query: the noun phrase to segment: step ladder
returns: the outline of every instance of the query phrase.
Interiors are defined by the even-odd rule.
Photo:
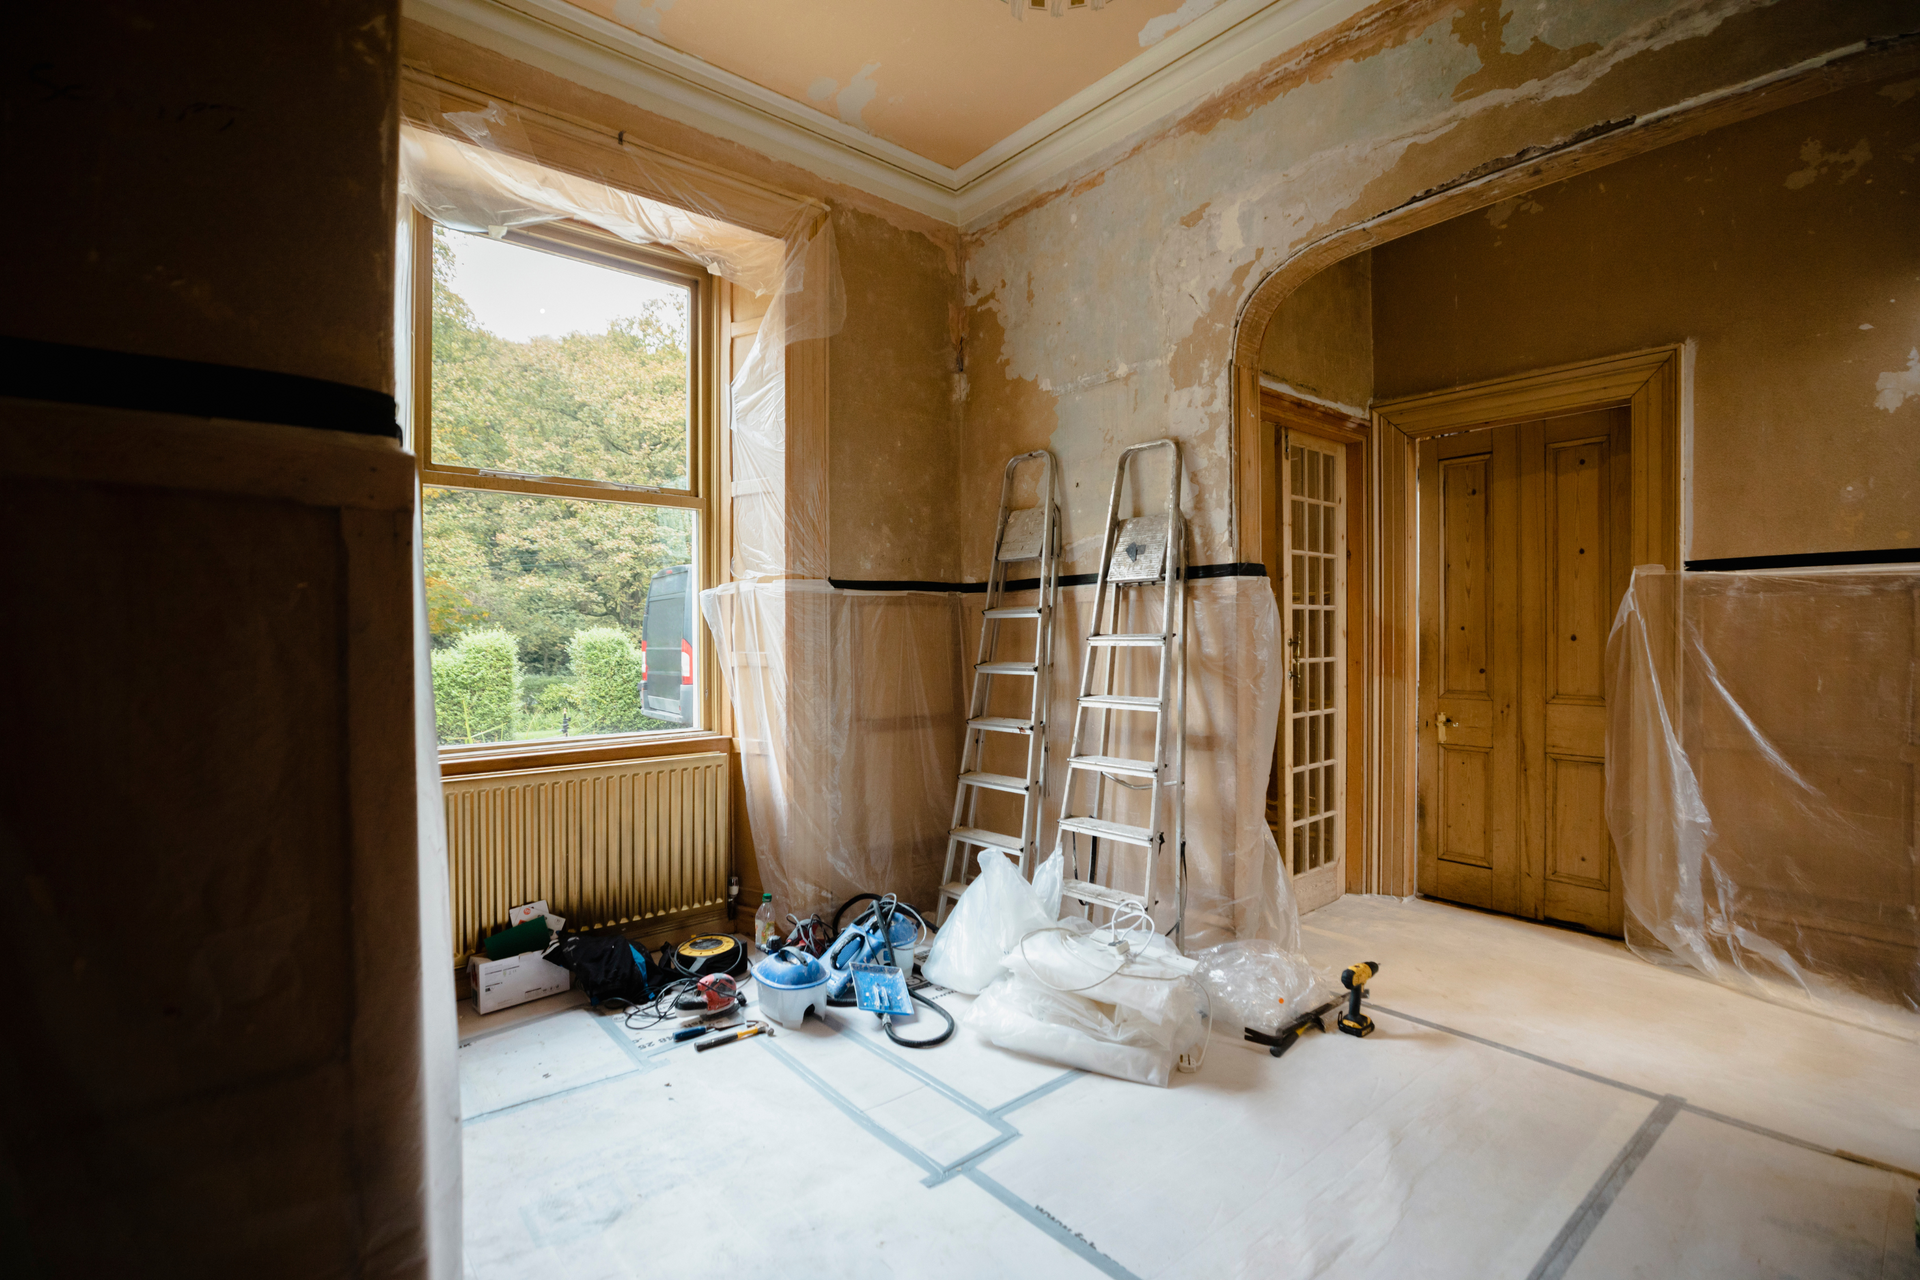
[[[1046,761],[1045,730],[1050,693],[1051,644],[1060,539],[1055,460],[1048,450],[1040,450],[1011,457],[1005,470],[950,832],[935,921],[937,927],[973,877],[977,848],[994,848],[1016,855],[1022,876],[1031,876],[1035,858]],[[1025,767],[1021,775],[987,772],[985,765],[990,734],[1024,737]],[[980,814],[985,791],[1020,795],[1020,830],[1006,833],[984,826]],[[1003,623],[1029,619],[1033,624],[1033,651],[1009,662],[999,652]],[[993,693],[997,678],[1025,682],[1025,716],[993,715]],[[1011,509],[1017,470],[1038,464],[1038,506]],[[1011,565],[1032,565],[1032,579],[1009,579]],[[1032,604],[1008,604],[1006,596],[1032,591]]]
[[[1186,888],[1184,834],[1186,655],[1186,538],[1179,503],[1182,474],[1179,446],[1171,439],[1133,446],[1121,453],[1111,495],[1095,599],[1084,651],[1056,848],[1065,854],[1064,898],[1109,911],[1109,921],[1125,911],[1153,912],[1156,869],[1169,852],[1174,858],[1175,905],[1171,933],[1177,947],[1183,947]],[[1164,454],[1169,472],[1163,511],[1122,518],[1120,504],[1134,465],[1155,453]],[[1116,820],[1124,799],[1145,792],[1146,825]],[[1152,752],[1139,751],[1150,717]],[[1136,479],[1131,493],[1137,502],[1146,497]],[[1141,667],[1155,669],[1147,681]]]

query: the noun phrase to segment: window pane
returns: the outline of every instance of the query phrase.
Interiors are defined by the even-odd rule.
[[[437,720],[441,744],[692,728],[698,723],[692,656],[696,648],[695,513],[681,509],[428,487],[423,492],[424,553]]]
[[[690,288],[529,248],[434,228],[431,449],[435,463],[685,490],[689,479]]]

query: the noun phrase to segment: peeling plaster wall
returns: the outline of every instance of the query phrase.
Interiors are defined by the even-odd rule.
[[[1913,27],[1911,3],[1824,4],[1817,0],[1617,0],[1505,9],[1498,0],[1417,0],[1370,9],[1174,121],[1099,158],[1052,189],[970,227],[965,239],[966,383],[959,475],[963,576],[984,579],[998,471],[1007,454],[1047,444],[1063,464],[1065,573],[1095,571],[1112,466],[1126,445],[1170,435],[1183,444],[1193,564],[1254,561],[1259,549],[1238,543],[1233,364],[1237,318],[1262,280],[1312,245],[1512,158],[1739,86]],[[1189,776],[1220,779],[1273,750],[1265,725],[1204,726],[1190,714]],[[1259,596],[1219,580],[1196,583],[1198,626],[1242,627]],[[1202,858],[1231,844],[1236,816],[1229,806],[1197,802],[1188,808],[1188,839]],[[1251,689],[1196,675],[1190,707]]]
[[[1389,398],[1682,340],[1693,340],[1692,557],[1704,558],[1906,547],[1920,543],[1920,385],[1899,386],[1920,336],[1920,81],[1910,76],[1841,91],[1619,163],[1397,240],[1373,252],[1379,396]]]
[[[1127,444],[1171,433],[1186,446],[1195,563],[1233,562],[1231,349],[1236,313],[1258,281],[1306,245],[1524,149],[1562,143],[1584,130],[1660,110],[1912,26],[1911,6],[1895,3],[1616,0],[1506,12],[1495,0],[1430,1],[1377,7],[1152,134],[1108,155],[1059,187],[970,229],[966,240],[967,396],[961,453],[965,576],[982,577],[998,462],[1014,450],[1050,443],[1066,468],[1068,572],[1091,571],[1112,458]]]
[[[1362,251],[1320,272],[1283,300],[1269,324],[1261,346],[1260,372],[1286,384],[1293,391],[1351,409],[1363,416],[1374,387],[1374,317],[1371,251]]]

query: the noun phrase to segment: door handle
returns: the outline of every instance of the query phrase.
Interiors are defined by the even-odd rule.
[[[1438,733],[1438,741],[1446,742],[1446,732],[1449,727],[1457,727],[1460,723],[1444,713],[1437,713],[1436,722]]]

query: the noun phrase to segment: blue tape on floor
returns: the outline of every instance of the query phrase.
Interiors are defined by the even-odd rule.
[[[977,1170],[967,1170],[964,1175],[1012,1211],[1115,1280],[1140,1280],[1136,1275],[1097,1249],[1093,1244],[1039,1207],[1021,1199],[1000,1183]]]
[[[994,1109],[992,1115],[1003,1116],[1010,1112],[1034,1102],[1083,1077],[1086,1073],[1078,1069],[1071,1069],[1058,1077]]]
[[[560,1090],[489,1111],[462,1118],[462,1127],[498,1118],[589,1090],[646,1073],[651,1068],[650,1064],[644,1067],[640,1067]]]
[[[1569,1218],[1528,1276],[1528,1280],[1561,1280],[1607,1211],[1668,1126],[1684,1105],[1683,1099],[1669,1094],[1661,1100]]]
[[[1026,1221],[1104,1273],[1119,1280],[1140,1279],[1039,1206],[1025,1201],[973,1165],[1022,1135],[1001,1114],[1041,1098],[1085,1074],[1073,1069],[991,1111],[908,1061],[834,1019],[827,1022],[838,1033],[851,1038],[959,1106],[1002,1131],[995,1139],[944,1167],[886,1129],[771,1039],[761,1041],[766,1049],[847,1116],[881,1142],[928,1171],[922,1185],[935,1187],[955,1177],[966,1177]]]
[[[770,1038],[757,1037],[764,1048],[856,1123],[886,1145],[930,1174],[941,1172],[940,1165],[881,1126],[817,1074],[803,1065]]]

